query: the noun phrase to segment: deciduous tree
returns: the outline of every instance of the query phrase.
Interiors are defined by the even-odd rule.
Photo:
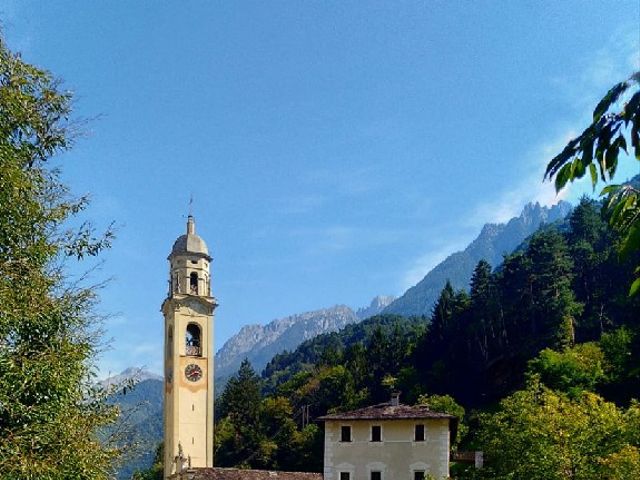
[[[110,236],[96,238],[88,223],[76,231],[65,226],[86,206],[86,198],[74,199],[60,178],[59,171],[49,166],[49,160],[56,154],[69,148],[72,140],[69,119],[71,115],[71,97],[49,73],[26,63],[7,48],[4,40],[0,37],[0,479],[92,479],[109,478],[116,449],[105,446],[97,436],[98,428],[112,421],[117,413],[115,408],[104,403],[94,386],[93,367],[99,333],[96,314],[92,313],[96,298],[96,290],[72,285],[65,277],[64,259],[95,255],[109,244]]]
[[[483,478],[498,480],[516,479],[575,480],[637,478],[640,473],[640,463],[638,457],[639,424],[638,420],[639,408],[634,402],[628,410],[622,410],[595,394],[586,392],[573,399],[547,388],[534,378],[525,389],[517,392],[502,401],[498,413],[481,415],[480,443],[486,455],[486,467],[483,472]]]

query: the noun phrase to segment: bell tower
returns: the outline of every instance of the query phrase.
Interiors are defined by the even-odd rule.
[[[211,292],[210,264],[212,260],[204,240],[196,234],[194,218],[189,214],[186,234],[178,237],[168,258],[170,270],[168,294],[161,307],[164,318],[165,349],[164,354],[165,378],[164,401],[164,478],[186,467],[213,467],[214,390],[213,375],[214,370],[213,329],[213,316],[217,303]]]

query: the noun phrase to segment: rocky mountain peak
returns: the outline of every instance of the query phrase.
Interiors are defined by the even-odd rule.
[[[506,223],[489,223],[484,225],[480,233],[463,251],[455,252],[427,273],[423,279],[384,309],[384,313],[395,313],[403,315],[429,315],[436,300],[447,280],[451,281],[454,288],[468,288],[471,275],[478,261],[484,259],[494,267],[500,264],[504,255],[511,252],[544,223],[551,223],[565,218],[571,210],[569,202],[562,201],[550,207],[542,206],[537,202],[525,205],[520,215],[512,218]]]
[[[368,306],[359,308],[356,312],[357,319],[363,320],[372,316],[376,315],[380,313],[390,304],[395,300],[395,296],[385,295],[379,295],[374,297]]]
[[[143,367],[128,367],[119,374],[110,376],[99,383],[104,387],[107,387],[111,385],[118,385],[129,380],[133,380],[137,383],[147,380],[158,380],[163,381],[163,377],[155,373],[151,372]]]
[[[239,332],[228,340],[218,351],[215,359],[216,375],[221,381],[236,372],[243,359],[248,358],[256,370],[260,371],[274,355],[283,351],[293,349],[306,340],[320,334],[338,330],[348,324],[358,321],[358,317],[352,309],[344,305],[336,305],[332,307],[293,315],[273,320],[265,325],[244,325]]]

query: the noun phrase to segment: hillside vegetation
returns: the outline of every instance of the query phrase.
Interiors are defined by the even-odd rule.
[[[548,473],[544,477],[523,475],[517,478],[620,478],[639,469],[640,411],[632,399],[640,396],[640,298],[626,295],[636,257],[621,261],[615,251],[618,239],[601,215],[599,203],[583,199],[564,224],[543,226],[516,252],[505,257],[498,269],[481,260],[475,267],[469,290],[456,290],[447,282],[438,299],[429,319],[382,315],[306,342],[292,352],[278,355],[268,364],[261,379],[246,361],[229,383],[219,402],[216,460],[221,467],[234,465],[292,470],[321,470],[322,428],[309,420],[329,412],[346,410],[387,400],[391,389],[402,390],[404,403],[427,402],[439,407],[467,411],[461,447],[485,450],[489,466],[480,473],[455,470],[457,477],[503,478],[517,467],[517,458],[531,457],[528,461]]]

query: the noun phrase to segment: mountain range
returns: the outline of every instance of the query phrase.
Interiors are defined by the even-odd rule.
[[[215,359],[216,394],[220,394],[228,378],[235,373],[244,358],[248,358],[259,373],[276,354],[294,350],[303,343],[322,334],[339,331],[351,325],[381,313],[408,316],[429,315],[433,304],[448,278],[455,288],[467,288],[474,268],[479,260],[485,259],[495,267],[501,263],[504,254],[508,254],[518,247],[543,224],[562,220],[571,210],[571,205],[565,201],[551,207],[543,207],[536,203],[526,205],[520,215],[503,224],[486,224],[475,240],[462,251],[453,253],[429,272],[424,278],[400,297],[380,296],[374,298],[369,306],[355,310],[343,305],[297,314],[274,320],[264,325],[247,325],[227,341],[217,353]],[[155,446],[162,438],[162,379],[158,376],[133,367],[106,381],[112,383],[133,377],[139,381],[132,395],[114,397],[113,401],[122,405],[125,412],[129,412],[133,440],[144,448],[132,453],[120,470],[118,478],[127,480],[136,468],[145,468],[150,464]]]
[[[239,332],[228,340],[218,351],[215,358],[215,371],[217,391],[221,391],[220,385],[225,383],[227,378],[238,370],[241,362],[247,357],[256,371],[261,371],[275,354],[294,349],[303,342],[320,334],[337,331],[350,324],[378,314],[395,299],[390,296],[376,296],[368,306],[355,311],[346,305],[338,305],[328,308],[297,314],[274,320],[265,325],[244,325]]]
[[[561,201],[552,207],[542,206],[538,203],[530,203],[525,206],[520,215],[511,219],[507,223],[493,224],[485,224],[480,233],[464,250],[453,253],[429,272],[423,279],[386,307],[382,313],[393,313],[406,316],[419,315],[430,315],[432,308],[447,280],[449,280],[455,289],[467,289],[476,264],[483,259],[495,267],[502,263],[503,256],[513,251],[530,235],[536,231],[542,224],[555,222],[564,219],[571,210],[571,203]]]

